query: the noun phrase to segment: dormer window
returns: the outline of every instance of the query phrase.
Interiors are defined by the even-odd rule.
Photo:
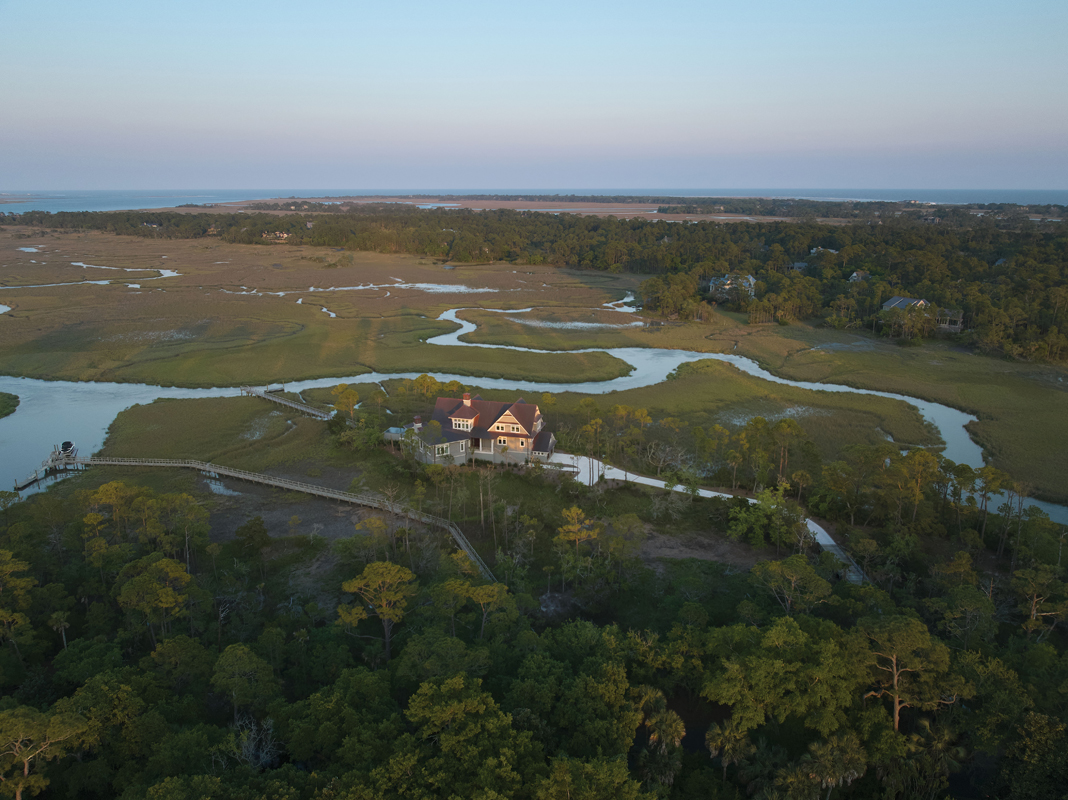
[[[472,427],[471,421],[469,420],[453,419],[453,427],[457,430],[470,431]]]

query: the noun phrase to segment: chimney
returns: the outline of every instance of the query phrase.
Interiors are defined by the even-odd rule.
[[[421,431],[422,423],[421,416],[417,415],[414,418],[414,430],[417,432]]]
[[[471,400],[470,393],[465,392],[463,395],[463,405],[470,407],[471,405]]]

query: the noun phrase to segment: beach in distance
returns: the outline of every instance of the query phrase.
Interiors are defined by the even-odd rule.
[[[525,207],[531,207],[530,202],[560,203],[566,196],[699,197],[753,197],[786,198],[837,201],[914,201],[922,203],[953,204],[1012,203],[1022,205],[1068,205],[1068,190],[1017,190],[844,189],[780,188],[756,189],[719,188],[697,189],[573,189],[513,189],[324,190],[264,189],[254,190],[34,190],[0,192],[0,211],[11,214],[29,211],[104,211],[172,208],[184,205],[226,204],[281,199],[401,198],[417,196],[425,199],[440,196],[463,195],[524,195],[530,198]]]

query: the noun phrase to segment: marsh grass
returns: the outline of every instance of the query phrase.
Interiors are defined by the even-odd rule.
[[[279,466],[310,460],[331,462],[333,447],[325,425],[258,398],[235,397],[176,400],[158,400],[150,404],[135,406],[121,413],[112,424],[102,454],[107,456],[202,460],[253,471],[266,471]]]
[[[607,380],[624,373],[624,365],[606,354],[531,354],[426,345],[425,339],[453,328],[435,319],[444,309],[460,307],[482,326],[470,340],[562,351],[593,347],[646,346],[745,354],[781,376],[798,380],[834,382],[910,395],[951,405],[979,416],[970,429],[991,462],[1051,499],[1068,499],[1068,370],[985,358],[937,342],[904,349],[859,331],[836,331],[809,324],[749,326],[741,314],[717,311],[709,323],[684,323],[651,330],[558,330],[520,325],[478,308],[536,308],[548,320],[579,321],[639,284],[642,277],[507,264],[458,265],[451,270],[425,259],[307,247],[230,245],[212,240],[162,241],[98,233],[34,233],[28,240],[15,228],[0,229],[0,285],[107,279],[114,285],[0,290],[0,301],[14,309],[0,317],[0,373],[51,379],[131,381],[182,386],[232,386],[316,377],[350,378],[368,372],[447,372],[468,376],[473,384],[479,376],[550,381]],[[900,443],[928,443],[915,414],[887,409],[880,401],[827,395],[816,400],[789,396],[784,387],[745,385],[725,374],[690,398],[676,385],[636,390],[638,401],[617,401],[701,419],[771,412],[798,403],[832,412],[801,417],[829,453],[835,442],[878,437],[874,423]],[[406,282],[451,283],[497,290],[480,294],[434,294],[412,290],[307,293],[308,286],[323,288],[393,283],[396,277]],[[72,267],[73,261],[117,267],[176,269],[182,275],[148,282],[141,274]],[[243,290],[298,292],[284,297],[223,294]],[[634,316],[597,310],[593,317],[631,321]],[[32,254],[16,250],[29,243],[41,250]],[[332,320],[318,309],[323,305],[339,315]]]
[[[908,395],[949,405],[977,416],[978,421],[969,425],[969,433],[983,448],[986,459],[1049,500],[1068,501],[1068,370],[1062,367],[996,359],[973,353],[945,341],[930,341],[917,348],[904,348],[864,333],[840,332],[802,324],[785,327],[761,326],[761,330],[737,336],[738,352],[756,359],[769,370],[792,380],[829,382]]]
[[[693,350],[700,352],[717,352],[719,347],[706,338],[715,328],[699,324],[682,324],[653,328],[638,327],[558,328],[528,323],[628,325],[642,319],[635,315],[605,310],[554,308],[541,307],[518,316],[473,310],[461,312],[461,318],[477,323],[480,328],[464,337],[464,341],[475,343],[489,343],[556,351],[563,351],[592,348],[646,347]]]
[[[18,395],[0,392],[0,419],[15,412],[20,402]]]
[[[126,381],[185,386],[229,386],[318,377],[348,377],[368,372],[436,371],[467,375],[562,382],[584,373],[594,380],[607,380],[626,373],[624,364],[604,354],[554,356],[533,354],[520,365],[513,354],[424,345],[425,339],[453,330],[453,324],[435,320],[443,310],[489,302],[495,306],[519,308],[529,304],[594,306],[621,297],[634,278],[573,273],[540,266],[515,271],[510,265],[471,265],[449,270],[408,257],[360,253],[338,254],[331,249],[239,246],[205,240],[160,242],[100,234],[52,234],[32,240],[42,253],[26,254],[16,250],[26,242],[8,230],[0,231],[0,260],[6,264],[1,281],[8,285],[101,279],[114,281],[108,286],[82,285],[0,291],[0,298],[14,309],[0,320],[0,331],[6,346],[0,354],[1,373],[49,379]],[[70,266],[72,261],[115,267],[176,269],[181,276],[149,281],[140,274]],[[492,291],[469,294],[395,288],[395,282],[448,284]],[[376,290],[334,291],[330,288],[371,284],[385,287]],[[327,307],[338,316],[330,319],[319,308]],[[282,298],[269,292],[289,292]]]
[[[648,410],[655,421],[674,416],[694,426],[709,428],[716,423],[734,430],[756,415],[771,418],[784,415],[792,415],[819,448],[825,459],[834,458],[843,446],[856,443],[873,444],[885,441],[882,430],[897,442],[925,446],[937,446],[942,443],[913,407],[901,401],[851,394],[805,390],[766,382],[741,372],[729,364],[710,360],[696,362],[684,368],[679,376],[660,385],[598,395],[563,393],[555,395],[557,402],[551,410],[542,409],[551,429],[563,423],[575,429],[587,423],[587,414],[578,407],[583,398],[591,397],[596,404],[598,416],[606,417],[612,406],[619,404]],[[483,398],[497,400],[515,399],[516,393],[474,388]],[[540,402],[540,395],[525,398],[530,402]]]

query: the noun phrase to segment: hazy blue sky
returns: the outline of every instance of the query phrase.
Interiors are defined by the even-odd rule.
[[[500,187],[722,187],[1035,188],[1068,189],[1068,8],[1067,0],[895,0],[709,0],[656,5],[625,0],[513,2],[275,2],[271,0],[167,3],[125,0],[22,2],[0,0],[0,190],[124,188],[255,188],[422,189]]]

